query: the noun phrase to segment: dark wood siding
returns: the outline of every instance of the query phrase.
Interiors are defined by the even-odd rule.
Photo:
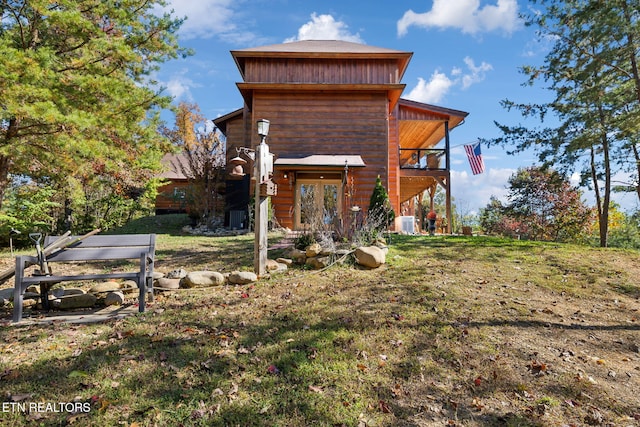
[[[387,100],[386,93],[303,91],[298,92],[257,91],[254,93],[253,116],[269,119],[271,124],[268,142],[271,152],[277,156],[302,157],[315,154],[336,155],[360,155],[366,164],[365,168],[351,168],[350,173],[354,178],[354,183],[357,190],[352,199],[354,203],[366,210],[377,176],[380,175],[383,182],[387,182],[388,143]],[[293,190],[288,183],[279,182],[278,195],[272,199],[277,218],[284,225],[288,225],[287,217],[293,204]],[[253,138],[253,145],[258,142],[257,133]],[[286,188],[281,188],[284,183]]]
[[[339,61],[324,59],[298,59],[294,58],[280,59],[257,58],[247,60],[245,67],[245,82],[258,83],[316,83],[339,84],[382,84],[397,83],[398,77],[398,63],[394,60],[368,59],[343,59]]]

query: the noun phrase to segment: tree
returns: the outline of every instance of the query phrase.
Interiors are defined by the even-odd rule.
[[[539,117],[542,122],[549,114],[559,119],[559,125],[540,129],[531,129],[524,126],[507,126],[496,123],[503,132],[503,137],[495,139],[491,143],[514,146],[513,153],[533,147],[544,164],[551,164],[566,172],[578,165],[584,184],[590,184],[594,191],[598,210],[600,245],[607,246],[608,217],[612,186],[612,177],[616,168],[640,167],[636,143],[640,113],[640,76],[637,65],[639,51],[640,25],[636,0],[615,0],[608,2],[596,0],[534,0],[542,7],[525,17],[528,25],[538,27],[542,37],[555,42],[541,66],[525,66],[522,70],[531,86],[540,80],[547,82],[556,99],[546,104],[518,103],[506,100],[502,104],[508,109],[516,109],[526,117]]]
[[[498,218],[497,224],[505,225],[511,222],[511,228],[515,225],[519,228],[513,231],[534,240],[569,241],[576,241],[588,235],[593,220],[591,210],[581,200],[581,194],[579,190],[572,187],[566,178],[556,171],[544,168],[533,167],[519,169],[509,180],[508,197],[509,203],[502,208],[503,216],[512,221],[505,221],[505,218]]]
[[[193,104],[181,102],[176,109],[175,129],[162,128],[161,132],[168,137],[178,151],[184,154],[185,160],[173,166],[179,170],[189,179],[189,185],[187,199],[190,215],[199,221],[206,222],[215,218],[222,205],[221,186],[224,182],[225,165],[226,159],[224,146],[211,122],[202,115],[198,106]]]
[[[170,99],[153,89],[154,83],[149,77],[162,61],[190,53],[179,47],[174,34],[183,22],[168,15],[154,16],[156,6],[166,4],[160,0],[0,0],[0,48],[3,52],[0,61],[0,206],[12,176],[24,176],[34,180],[61,182],[69,176],[92,175],[91,169],[97,164],[102,171],[113,176],[133,170],[143,164],[151,169],[159,166],[158,153],[167,141],[157,132],[160,109],[168,106]]]
[[[389,227],[393,222],[395,218],[395,213],[392,207],[386,190],[382,184],[380,176],[378,176],[371,196],[368,211],[368,222],[377,224],[377,229],[381,231]]]

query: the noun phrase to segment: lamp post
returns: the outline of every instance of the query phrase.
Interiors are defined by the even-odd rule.
[[[260,143],[256,148],[256,152],[254,166],[255,189],[254,230],[255,235],[254,250],[254,271],[259,277],[265,273],[266,269],[268,241],[267,231],[268,219],[268,193],[261,191],[261,187],[266,186],[270,181],[271,176],[273,173],[273,157],[265,140],[268,136],[270,121],[261,118],[257,123],[258,134],[261,138]]]

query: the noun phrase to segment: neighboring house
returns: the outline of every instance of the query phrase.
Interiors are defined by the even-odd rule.
[[[237,155],[235,147],[254,148],[260,142],[255,122],[262,118],[272,122],[267,142],[275,158],[273,180],[278,184],[277,195],[272,198],[273,211],[279,224],[294,229],[304,229],[306,218],[301,198],[313,194],[318,207],[344,221],[349,219],[355,206],[366,212],[377,177],[381,178],[396,214],[412,214],[412,203],[428,189],[432,199],[438,184],[445,189],[450,221],[450,181],[449,132],[463,122],[468,113],[407,100],[400,98],[405,87],[401,80],[413,53],[340,41],[314,41],[310,40],[231,51],[243,79],[237,85],[245,101],[244,107],[213,121],[227,139],[227,161]],[[227,188],[227,212],[232,221],[250,203],[249,178],[238,181],[229,181]]]
[[[155,204],[155,210],[156,214],[183,213],[187,211],[186,201],[187,189],[189,184],[188,179],[182,172],[179,165],[186,161],[184,154],[166,154],[161,161],[166,170],[157,177],[167,180],[167,183],[159,188]]]

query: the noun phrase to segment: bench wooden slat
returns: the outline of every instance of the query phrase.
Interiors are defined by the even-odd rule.
[[[112,260],[138,259],[142,253],[148,253],[148,247],[107,247],[99,248],[95,247],[93,248],[69,248],[55,253],[47,257],[48,262],[83,261]]]

